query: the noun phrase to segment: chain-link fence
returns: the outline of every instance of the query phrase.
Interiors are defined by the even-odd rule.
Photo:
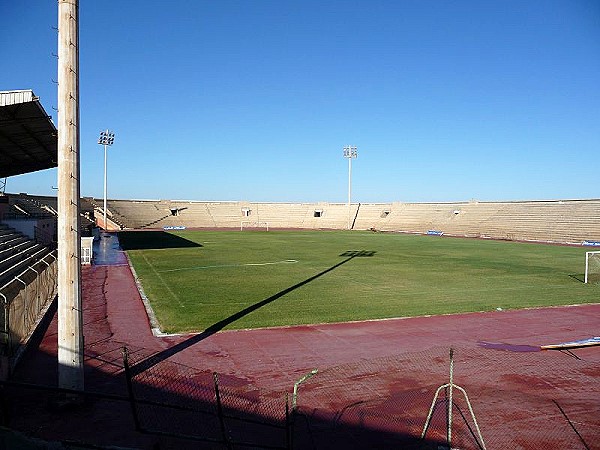
[[[140,426],[147,431],[206,439],[232,447],[319,449],[342,448],[390,448],[535,449],[544,448],[585,449],[600,448],[600,373],[597,359],[585,360],[572,353],[556,351],[510,352],[470,347],[455,349],[451,358],[449,348],[435,348],[425,351],[363,361],[309,372],[289,389],[290,402],[285,393],[258,390],[248,381],[234,377],[202,372],[167,361],[149,365],[150,369],[130,377]],[[149,400],[161,403],[149,405]]]
[[[550,351],[511,352],[476,347],[454,348],[451,364],[450,348],[436,348],[309,371],[285,392],[257,388],[253,381],[242,376],[220,374],[161,359],[153,360],[153,353],[143,348],[125,349],[110,341],[104,341],[86,350],[87,354],[108,367],[111,387],[103,380],[105,393],[96,396],[129,405],[128,409],[117,405],[115,411],[131,411],[123,420],[137,431],[161,439],[173,439],[203,448],[230,449],[389,449],[521,449],[600,449],[600,373],[596,348],[589,348],[570,352]],[[81,428],[87,426],[82,416]]]
[[[339,448],[423,448],[428,446],[467,449],[583,449],[600,448],[600,372],[597,361],[588,361],[557,351],[516,353],[476,348],[459,348],[454,352],[453,378],[450,382],[450,357],[448,348],[435,348],[422,352],[404,354],[392,357],[362,361],[320,371],[302,384],[298,398],[298,413],[302,415],[305,432],[297,434],[307,439],[299,448],[328,448],[334,443]]]
[[[168,361],[147,364],[147,369],[138,373],[129,369],[140,361],[141,352],[131,354],[124,349],[124,365],[133,412],[138,430],[148,433],[217,444],[225,448],[289,448],[290,419],[286,393],[258,391],[239,378],[196,369]]]

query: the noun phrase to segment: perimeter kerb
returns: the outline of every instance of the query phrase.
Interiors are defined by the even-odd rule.
[[[79,211],[80,185],[79,136],[79,88],[78,21],[78,0],[58,0],[58,50],[59,56],[58,79],[58,212],[58,381],[61,388],[83,391],[84,387],[83,356],[83,322],[81,298],[81,285]]]

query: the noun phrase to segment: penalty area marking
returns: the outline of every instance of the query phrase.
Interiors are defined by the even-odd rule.
[[[197,266],[172,269],[162,270],[161,273],[170,272],[189,270],[198,270],[216,268],[234,267],[257,266],[266,266],[270,265],[287,264],[296,263],[299,261],[291,259],[286,260],[273,262],[253,263],[234,264],[220,265]]]

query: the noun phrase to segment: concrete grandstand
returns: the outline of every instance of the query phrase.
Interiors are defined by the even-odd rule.
[[[357,203],[351,205],[352,229],[425,234],[432,230],[451,236],[577,244],[600,240],[600,199],[586,199],[582,200],[562,200],[485,202],[473,201],[442,203]],[[170,200],[108,200],[108,217],[122,229],[145,229],[181,226],[192,228],[239,228],[241,222],[268,223],[271,228],[330,229],[347,229],[348,205],[340,203],[282,203],[191,201]],[[87,203],[100,205],[102,201],[88,198]]]

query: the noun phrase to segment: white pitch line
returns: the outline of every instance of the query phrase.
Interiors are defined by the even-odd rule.
[[[150,267],[157,277],[163,284],[168,291],[173,297],[180,305],[182,307],[186,307],[183,303],[175,293],[163,279],[155,268],[149,261],[145,255],[144,253],[141,253],[143,257],[146,262]]]
[[[195,270],[217,268],[233,267],[256,266],[264,266],[271,265],[284,264],[297,263],[297,260],[289,259],[291,260],[286,260],[273,262],[255,263],[234,264],[224,265],[220,265],[198,266],[181,268],[162,270],[161,273],[167,272],[171,272],[189,270]]]

